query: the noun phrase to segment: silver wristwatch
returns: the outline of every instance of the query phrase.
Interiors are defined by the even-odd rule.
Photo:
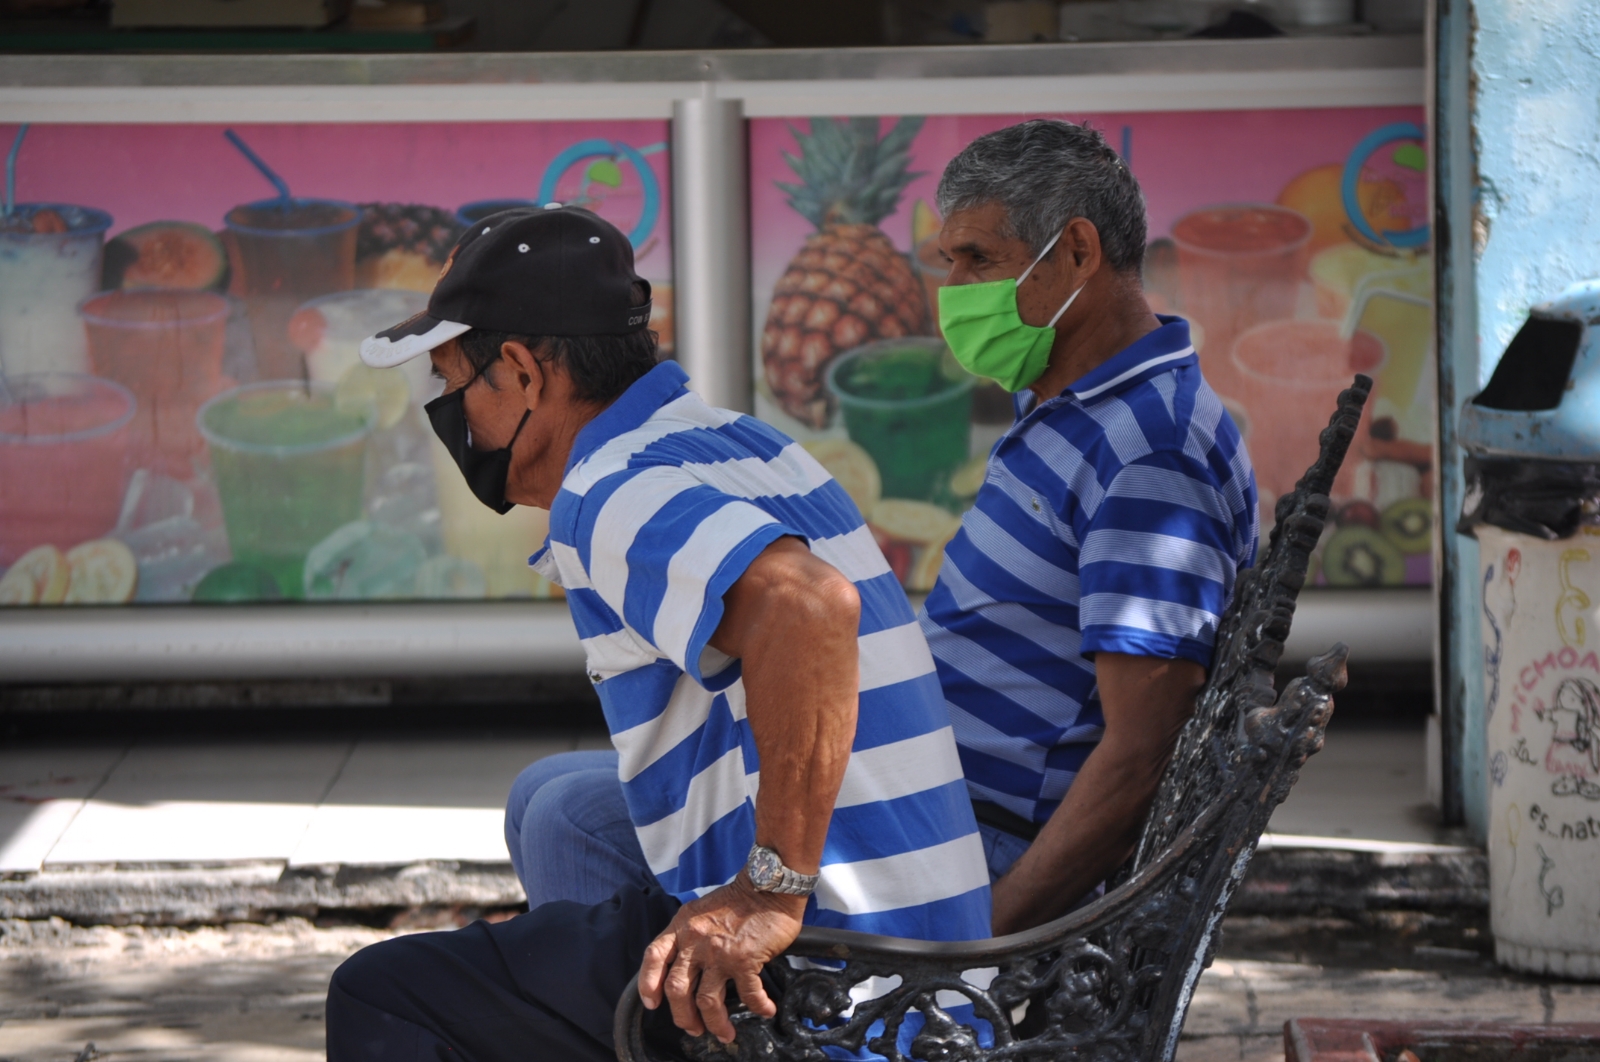
[[[808,875],[797,872],[784,865],[778,853],[772,849],[756,844],[750,850],[744,872],[757,891],[786,895],[806,896],[815,891],[820,875]]]

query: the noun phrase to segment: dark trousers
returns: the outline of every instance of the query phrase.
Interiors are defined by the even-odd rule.
[[[624,888],[603,904],[586,906],[568,901],[551,902],[497,925],[479,922],[458,931],[402,936],[365,948],[341,965],[332,978],[326,1005],[328,1062],[527,1062],[610,1062],[615,1059],[612,1016],[625,988],[638,969],[647,945],[668,926],[680,903],[657,886]],[[671,1037],[671,1016],[665,1006],[648,1016],[653,1036]]]

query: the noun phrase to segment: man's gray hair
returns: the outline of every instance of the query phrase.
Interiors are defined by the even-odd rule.
[[[1004,206],[1011,235],[1021,239],[1038,255],[1073,217],[1084,217],[1096,226],[1106,262],[1119,273],[1140,269],[1148,233],[1142,192],[1127,166],[1096,129],[1056,119],[1033,119],[987,134],[968,144],[945,168],[935,195],[942,216],[988,203]]]

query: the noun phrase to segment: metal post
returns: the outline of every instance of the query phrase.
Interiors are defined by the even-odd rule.
[[[1472,14],[1468,0],[1435,0],[1430,29],[1430,124],[1433,142],[1433,238],[1435,254],[1438,430],[1435,463],[1435,595],[1437,618],[1435,661],[1435,755],[1441,812],[1446,825],[1464,825],[1480,841],[1485,835],[1486,780],[1484,770],[1483,670],[1480,637],[1477,542],[1454,531],[1463,495],[1462,457],[1456,439],[1456,420],[1461,401],[1478,390],[1479,365],[1473,215],[1475,169],[1470,91]]]
[[[708,90],[699,97],[674,102],[672,136],[674,279],[677,356],[697,393],[711,405],[743,412],[752,411],[751,304],[746,135],[742,101],[712,98]]]

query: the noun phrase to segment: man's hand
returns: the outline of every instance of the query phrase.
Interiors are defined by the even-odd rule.
[[[1205,670],[1194,662],[1102,652],[1095,657],[1096,678],[1106,725],[1102,740],[1085,761],[1062,802],[1028,850],[993,887],[992,932],[997,936],[1027,929],[1058,917],[1128,858],[1183,725],[1193,712],[1194,700],[1205,679]]]
[[[732,980],[745,1007],[766,1019],[776,1015],[776,1007],[766,993],[759,976],[764,965],[790,946],[799,932],[807,898],[756,892],[742,872],[732,883],[682,907],[666,930],[647,949],[639,974],[639,993],[647,1009],[657,1009],[665,996],[677,1026],[693,1036],[709,1031],[725,1044],[734,1040],[735,1032],[725,1004],[726,985]]]

